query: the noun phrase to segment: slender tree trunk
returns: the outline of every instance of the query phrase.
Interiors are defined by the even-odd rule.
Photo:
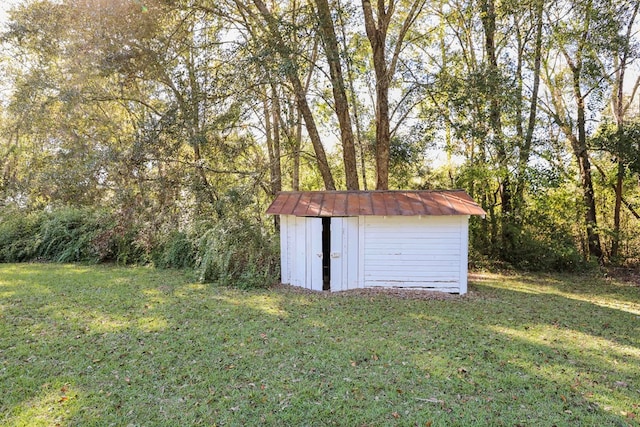
[[[279,31],[278,24],[262,0],[253,0],[260,13],[264,19],[274,41],[279,54],[286,63],[284,70],[288,79],[292,86],[298,109],[299,109],[305,123],[316,157],[318,167],[324,183],[325,189],[330,190],[335,190],[336,188],[326,155],[311,109],[306,98],[306,92],[300,80],[298,73],[298,68],[294,59],[290,48],[283,39]]]
[[[295,126],[293,146],[293,160],[292,187],[293,191],[300,191],[300,167],[301,165],[300,158],[302,142],[302,119],[300,110],[295,106],[291,106],[290,110],[295,111]],[[305,82],[305,94],[308,93],[311,83],[314,69],[313,65],[309,67]],[[315,38],[310,63],[313,64],[316,62],[318,53],[318,42]]]
[[[502,258],[508,258],[515,244],[512,221],[512,195],[510,175],[508,168],[508,160],[502,126],[502,112],[499,98],[501,89],[495,42],[496,22],[495,6],[493,0],[481,0],[481,17],[485,38],[485,49],[488,63],[487,84],[487,93],[489,100],[489,122],[497,156],[497,160],[500,167],[499,175],[500,184],[501,219],[500,224],[502,247]]]
[[[622,56],[619,63],[616,81],[616,90],[614,94],[613,110],[617,128],[617,134],[616,161],[617,165],[615,189],[614,220],[614,226],[611,250],[611,259],[616,260],[619,254],[621,220],[621,211],[623,195],[623,185],[625,173],[625,167],[619,154],[623,148],[621,145],[623,140],[625,115],[627,109],[624,101],[624,84],[626,71],[628,64],[628,58],[631,40],[631,34],[637,14],[640,8],[640,3],[636,3],[628,24],[626,36],[622,50]]]
[[[345,88],[337,39],[330,11],[328,0],[314,0],[318,9],[318,17],[324,48],[328,61],[334,100],[335,111],[338,119],[340,130],[343,155],[343,159],[347,190],[358,190],[359,188],[355,147],[348,101]]]
[[[573,85],[574,95],[577,105],[577,126],[578,134],[577,138],[572,133],[569,137],[579,168],[583,193],[583,200],[585,208],[585,219],[589,254],[601,261],[603,255],[597,225],[597,216],[595,198],[593,186],[590,162],[588,152],[586,133],[585,101],[580,89],[580,73],[579,68],[573,68]]]
[[[524,188],[526,184],[526,171],[530,156],[532,146],[537,114],[538,97],[539,93],[542,51],[543,10],[544,0],[538,0],[535,5],[535,41],[534,54],[533,81],[531,97],[529,104],[529,112],[527,123],[526,133],[523,133],[521,125],[519,135],[522,144],[519,151],[517,179],[514,196],[514,211],[515,217],[519,222],[522,216],[521,212],[524,207]],[[521,70],[519,74],[520,85],[522,81]],[[522,91],[520,89],[521,99],[524,99]]]
[[[273,193],[276,194],[282,190],[282,178],[281,155],[280,128],[281,117],[280,116],[280,102],[278,93],[275,85],[272,83],[272,112],[273,134],[273,169],[274,173],[273,180]]]

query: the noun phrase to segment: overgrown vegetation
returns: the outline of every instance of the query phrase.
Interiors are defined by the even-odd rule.
[[[366,293],[320,294],[285,288],[243,290],[194,283],[178,270],[46,264],[0,264],[0,424],[5,426],[204,425],[401,425],[413,426],[544,425],[635,426],[640,415],[640,329],[640,297],[638,284],[586,276],[551,275],[503,276],[488,274],[472,277],[468,296],[428,299]]]
[[[199,276],[251,287],[273,273],[272,227],[265,227],[264,209],[278,191],[350,189],[464,189],[486,210],[486,220],[475,220],[471,230],[472,260],[529,270],[581,271],[598,264],[621,266],[640,265],[640,125],[638,80],[640,3],[636,0],[495,2],[430,2],[423,0],[360,2],[313,1],[110,1],[108,8],[73,0],[16,1],[0,24],[0,71],[4,77],[0,110],[0,210],[9,223],[3,229],[3,260],[103,260],[200,269]]]
[[[102,262],[115,262],[121,264],[151,264],[161,268],[181,268],[194,270],[201,281],[215,281],[245,288],[270,285],[278,280],[279,272],[278,248],[272,234],[267,233],[261,225],[239,216],[200,223],[193,231],[172,230],[166,233],[162,229],[154,232],[138,223],[125,224],[114,215],[90,209],[62,208],[45,212],[41,211],[25,212],[17,210],[0,210],[0,262],[26,262],[33,261],[97,263]]]

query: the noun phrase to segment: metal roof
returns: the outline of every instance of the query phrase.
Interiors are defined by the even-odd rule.
[[[420,191],[321,191],[279,192],[265,213],[276,215],[292,215],[304,217],[327,217],[372,215],[381,216],[458,215],[479,215],[484,217],[487,213],[463,190],[422,190]]]

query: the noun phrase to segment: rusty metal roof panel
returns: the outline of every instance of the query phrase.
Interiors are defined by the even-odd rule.
[[[371,198],[370,194],[363,192],[359,192],[357,195],[359,203],[359,207],[358,216],[365,215],[373,215],[373,207]]]
[[[426,190],[424,191],[329,191],[307,192],[280,192],[267,210],[267,214],[282,215],[309,216],[365,216],[369,215],[386,216],[453,215],[486,215],[484,211],[464,190]]]

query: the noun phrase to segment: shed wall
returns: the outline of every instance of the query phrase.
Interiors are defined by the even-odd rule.
[[[380,217],[360,217],[363,222],[363,245],[361,249],[363,258],[362,287],[386,287],[425,288],[451,292],[465,293],[467,281],[468,216]]]
[[[432,289],[447,292],[467,293],[468,216],[423,216],[419,217],[395,216],[366,216],[332,219],[331,267],[332,271],[331,291],[353,289],[359,287],[392,287]],[[321,255],[321,219],[281,215],[281,254],[282,282],[310,289],[322,290]]]

